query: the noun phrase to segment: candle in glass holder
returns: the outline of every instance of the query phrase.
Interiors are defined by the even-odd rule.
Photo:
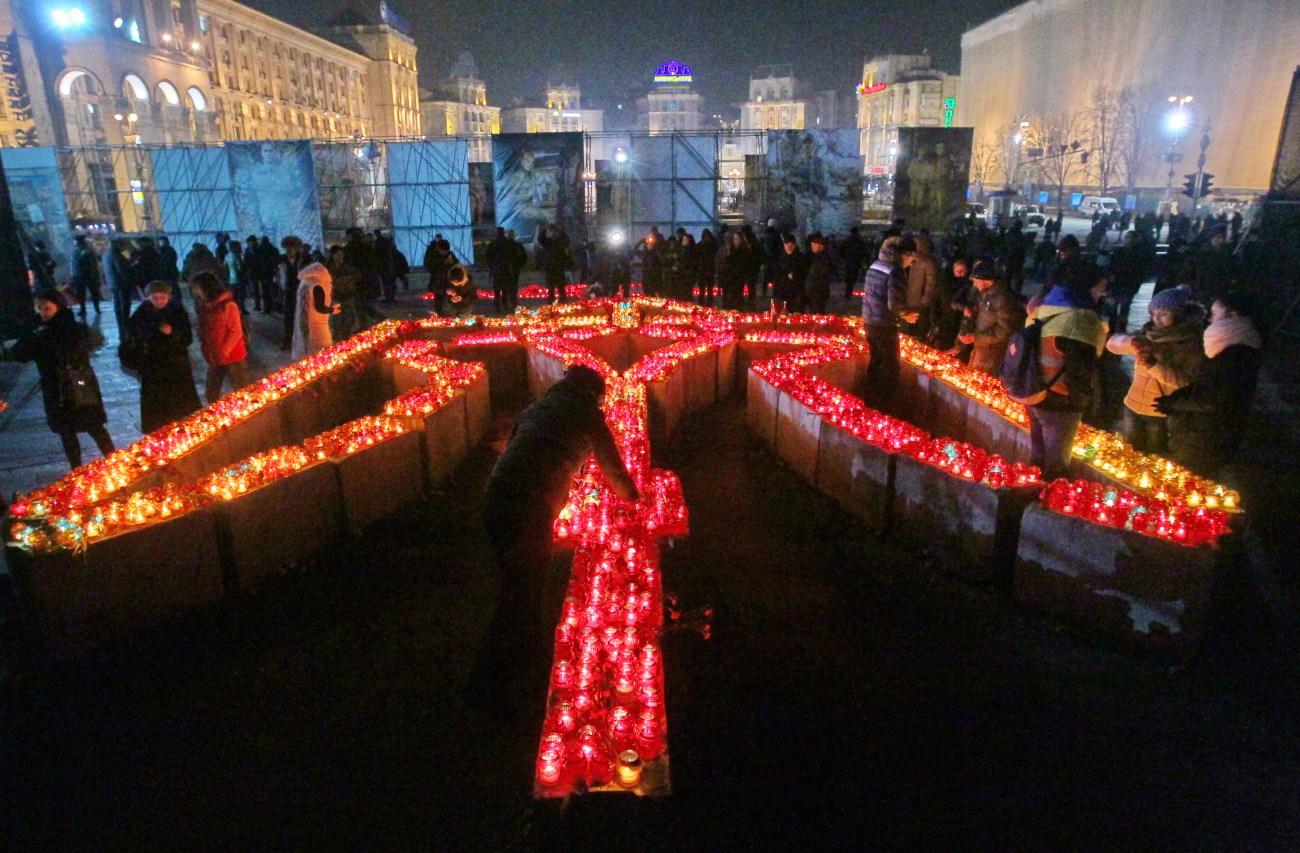
[[[642,764],[639,754],[633,750],[624,750],[619,756],[617,775],[619,784],[625,788],[634,788],[639,784],[642,773]]]
[[[571,661],[567,660],[561,660],[556,663],[553,670],[553,675],[552,682],[555,687],[566,689],[573,686],[574,680],[573,666]]]

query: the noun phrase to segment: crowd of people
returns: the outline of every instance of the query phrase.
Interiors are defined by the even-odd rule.
[[[844,235],[811,234],[801,241],[770,219],[762,230],[746,225],[663,234],[655,226],[639,241],[573,242],[557,223],[539,233],[531,255],[512,232],[500,228],[481,253],[492,284],[494,312],[517,311],[521,276],[531,266],[541,272],[551,301],[563,301],[570,280],[583,281],[594,294],[627,296],[638,277],[646,294],[730,309],[821,313],[854,305],[858,294],[872,352],[867,402],[888,411],[898,372],[898,335],[902,332],[950,353],[981,372],[997,375],[1012,337],[1029,322],[1042,324],[1047,398],[1031,408],[1035,460],[1050,476],[1064,472],[1070,441],[1082,418],[1103,427],[1119,426],[1137,449],[1166,455],[1210,477],[1236,449],[1259,362],[1260,337],[1249,324],[1250,308],[1236,287],[1241,271],[1228,237],[1241,223],[1139,214],[1116,243],[1059,236],[1061,217],[1048,219],[1042,235],[1026,230],[1017,218],[995,229],[971,217],[939,237],[897,222],[875,234],[854,226]],[[116,238],[101,256],[85,237],[77,236],[67,288],[56,289],[53,261],[42,245],[34,244],[28,260],[36,290],[47,308],[34,336],[57,345],[23,344],[14,354],[45,363],[41,373],[50,428],[61,435],[74,465],[70,426],[107,442],[102,409],[70,414],[56,404],[61,364],[89,365],[85,339],[67,328],[75,306],[82,320],[108,296],[118,320],[121,366],[141,380],[141,428],[147,432],[200,408],[189,357],[196,330],[207,373],[202,396],[209,402],[247,381],[245,317],[251,310],[283,317],[281,347],[298,359],[383,319],[373,304],[410,288],[410,265],[387,234],[354,228],[324,253],[288,235],[275,247],[266,235],[241,241],[217,233],[212,244],[195,243],[181,261],[167,237]],[[478,290],[469,267],[437,233],[421,258],[434,313],[462,317],[474,312]],[[1134,324],[1129,316],[1134,297],[1147,281],[1155,281],[1146,321]],[[1171,237],[1165,254],[1157,253],[1156,241],[1166,226]],[[1119,363],[1125,355],[1136,359],[1131,380]],[[186,307],[185,291],[193,293],[193,312]]]

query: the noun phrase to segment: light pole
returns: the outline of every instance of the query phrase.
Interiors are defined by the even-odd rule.
[[[1168,98],[1169,102],[1176,105],[1175,111],[1170,114],[1165,122],[1172,135],[1170,150],[1165,154],[1163,159],[1169,163],[1166,196],[1166,209],[1171,211],[1173,202],[1172,187],[1175,174],[1175,164],[1181,161],[1182,157],[1181,153],[1177,151],[1183,133],[1190,125],[1191,121],[1185,106],[1194,100],[1192,95],[1179,96],[1175,95]]]

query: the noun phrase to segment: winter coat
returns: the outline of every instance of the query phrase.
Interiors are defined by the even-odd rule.
[[[332,311],[332,281],[325,268],[318,264],[312,264],[299,271],[293,336],[291,346],[291,358],[298,360],[333,345],[329,321]]]
[[[902,270],[895,264],[882,260],[876,260],[868,269],[864,279],[863,318],[867,326],[898,327],[901,313],[907,310],[906,282]]]
[[[1169,453],[1174,460],[1198,474],[1209,477],[1216,476],[1221,465],[1232,457],[1241,441],[1253,401],[1255,386],[1262,358],[1259,338],[1252,328],[1246,328],[1247,334],[1239,334],[1217,344],[1207,345],[1206,354],[1215,353],[1204,364],[1199,376],[1191,383],[1159,399],[1156,404],[1168,417]],[[1212,324],[1206,331],[1207,338],[1213,340],[1217,324]],[[1226,320],[1249,325],[1243,318],[1231,317]]]
[[[1202,338],[1203,320],[1200,313],[1182,320],[1170,327],[1160,328],[1149,322],[1133,335],[1112,335],[1107,342],[1107,350],[1118,355],[1136,355],[1133,381],[1124,401],[1128,409],[1142,416],[1164,417],[1155,407],[1156,399],[1187,385],[1198,376],[1204,361]]]
[[[927,253],[918,255],[905,272],[907,280],[907,303],[911,310],[919,312],[918,326],[928,328],[938,303],[939,285],[939,268],[933,256]]]
[[[589,454],[593,453],[612,488],[623,497],[635,496],[637,491],[622,462],[604,415],[591,397],[576,390],[568,380],[562,380],[524,411],[516,421],[511,441],[496,463],[487,483],[485,507],[501,521],[500,528],[512,529],[549,524],[565,505],[573,477]]]
[[[12,348],[11,352],[14,359],[21,362],[35,361],[38,369],[46,422],[52,432],[85,431],[104,425],[107,419],[103,404],[88,406],[71,406],[64,401],[60,381],[65,368],[90,369],[88,334],[85,326],[77,323],[70,309],[62,308],[47,322],[43,322],[23,336]]]
[[[181,274],[181,278],[188,283],[197,273],[203,271],[212,272],[220,282],[226,280],[226,270],[224,264],[220,261],[206,248],[200,249],[196,248],[187,255]]]
[[[974,342],[969,364],[972,369],[994,376],[1001,365],[1012,335],[1025,324],[1025,310],[1000,281],[995,283],[986,290],[979,293],[975,306],[973,329]]]
[[[201,349],[206,363],[213,366],[224,366],[244,360],[247,355],[240,312],[229,290],[225,290],[211,302],[203,301],[199,306],[199,324]]]
[[[80,246],[74,251],[71,283],[76,287],[83,287],[97,290],[101,277],[99,259],[93,249],[88,246]]]
[[[1096,371],[1097,359],[1104,347],[1105,329],[1099,316],[1089,308],[1049,305],[1044,304],[1035,309],[1027,321],[1043,320],[1040,354],[1040,372],[1044,382],[1051,382],[1046,398],[1036,407],[1049,411],[1086,412],[1092,405],[1097,386]]]
[[[808,302],[812,305],[824,310],[826,302],[829,298],[832,269],[832,263],[829,253],[824,250],[820,252],[812,252],[807,255],[808,262],[805,286]]]
[[[140,343],[142,349],[139,372],[141,385],[141,427],[143,432],[150,433],[165,425],[185,417],[201,408],[192,374],[188,348],[193,338],[191,325],[185,309],[173,300],[159,310],[148,300],[144,300],[131,316],[128,326],[130,338]],[[163,334],[163,325],[171,326],[171,334]]]
[[[110,249],[102,258],[102,267],[105,281],[111,292],[125,294],[134,298],[137,292],[138,281],[136,270],[129,259],[120,253]]]
[[[803,298],[809,265],[807,256],[796,248],[793,252],[781,254],[773,280],[772,299],[788,302],[796,308]]]

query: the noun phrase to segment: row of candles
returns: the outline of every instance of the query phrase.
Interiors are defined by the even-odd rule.
[[[485,372],[483,364],[461,362],[438,356],[436,342],[409,341],[389,348],[383,355],[426,373],[429,384],[387,401],[385,415],[363,417],[307,439],[302,445],[278,447],[243,459],[193,483],[161,486],[109,498],[56,513],[14,515],[5,529],[6,539],[39,554],[59,550],[78,551],[97,540],[122,533],[144,525],[173,519],[207,506],[214,500],[226,501],[294,474],[325,459],[339,460],[413,429],[411,418],[426,417],[444,405]]]
[[[1182,506],[1091,481],[1058,479],[1043,489],[1042,504],[1054,512],[1078,517],[1099,524],[1131,530],[1145,535],[1193,546],[1214,541],[1228,529],[1229,513],[1220,509]]]
[[[363,364],[366,359],[396,341],[402,329],[401,324],[387,321],[300,361],[224,397],[196,413],[147,435],[128,447],[79,467],[55,483],[17,498],[9,509],[13,517],[66,516],[70,511],[97,503],[139,482],[153,470],[171,463],[240,422],[256,414],[306,384],[334,371]]]

